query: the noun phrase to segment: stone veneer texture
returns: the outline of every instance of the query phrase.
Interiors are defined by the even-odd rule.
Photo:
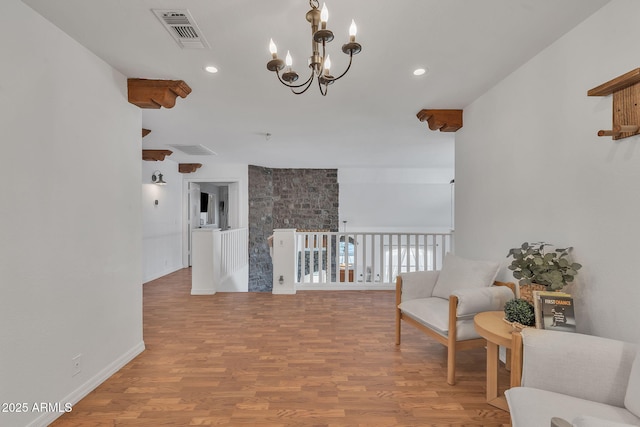
[[[339,188],[336,169],[273,169],[249,165],[249,292],[268,292],[272,291],[272,263],[267,242],[274,229],[288,228],[338,231]]]

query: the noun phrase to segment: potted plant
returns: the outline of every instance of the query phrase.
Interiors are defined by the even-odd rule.
[[[504,307],[505,321],[513,326],[515,330],[520,330],[526,327],[535,326],[535,317],[534,306],[529,302],[524,299],[519,298],[517,299],[513,299],[506,302]]]
[[[557,291],[573,281],[578,271],[582,267],[580,264],[570,261],[569,257],[572,247],[564,248],[559,248],[552,251],[545,251],[545,247],[552,245],[543,242],[531,243],[525,242],[520,247],[510,249],[507,258],[512,257],[511,263],[507,268],[513,272],[514,278],[519,280],[521,291],[523,286],[533,285],[537,284],[539,290],[548,290]]]

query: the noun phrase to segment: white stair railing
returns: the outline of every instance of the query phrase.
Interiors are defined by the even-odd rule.
[[[352,288],[370,289],[375,288],[388,288],[394,283],[397,275],[404,272],[441,269],[443,256],[452,249],[452,239],[450,233],[389,233],[301,231],[295,233],[295,251],[297,259],[297,271],[296,284],[299,289]]]
[[[220,247],[221,261],[220,268],[222,280],[248,264],[248,228],[240,228],[221,231],[221,242]]]
[[[203,228],[192,230],[192,295],[211,295],[219,291],[235,291],[246,290],[248,283],[248,228],[224,230]]]

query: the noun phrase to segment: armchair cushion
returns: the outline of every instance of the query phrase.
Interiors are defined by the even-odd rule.
[[[401,273],[402,283],[402,301],[414,299],[431,297],[434,287],[439,276],[440,271],[418,271],[414,272]]]
[[[584,414],[618,423],[637,425],[638,419],[626,410],[619,407],[586,400],[560,393],[526,387],[514,387],[505,392],[511,413],[511,422],[514,427],[532,427],[549,426],[552,417],[558,417],[568,420],[573,420],[577,414]],[[550,369],[554,365],[549,365],[546,369]]]
[[[449,333],[449,301],[438,297],[431,297],[406,301],[401,303],[399,307],[404,315],[410,317],[425,326],[442,336],[447,337]],[[480,338],[474,327],[472,317],[465,319],[460,319],[456,321],[456,340],[461,341]]]
[[[624,402],[626,408],[637,417],[640,417],[640,356],[637,355],[632,366]]]
[[[612,422],[623,423],[638,425],[638,419],[624,408],[586,400],[567,395],[529,387],[514,387],[505,392],[511,413],[513,427],[533,427],[548,426],[552,417],[558,417],[568,420],[573,420],[577,414],[587,414],[591,416],[608,420]],[[554,370],[551,364],[546,368]]]
[[[448,299],[453,292],[465,289],[488,287],[492,285],[498,272],[500,265],[494,262],[470,260],[459,257],[451,253],[447,253],[443,262],[443,266],[433,290],[433,296]]]
[[[451,294],[458,297],[458,302],[456,316],[459,318],[472,318],[475,314],[486,311],[493,311],[502,310],[506,302],[515,297],[512,290],[506,286],[492,286],[487,288],[466,289],[455,291]]]
[[[522,331],[524,349],[522,385],[564,394],[591,401],[623,407],[632,364],[636,354],[636,346],[624,342],[600,337],[567,332],[538,330],[529,328]]]
[[[549,425],[551,417],[556,417],[558,422],[571,420],[573,426],[614,426],[626,424],[640,426],[640,419],[630,408],[638,408],[638,399],[636,386],[638,378],[635,371],[640,365],[637,361],[638,345],[596,336],[564,332],[529,329],[522,330],[523,357],[522,387],[511,388],[505,392],[511,415],[513,427],[534,427]],[[607,423],[593,419],[605,419]]]
[[[440,334],[446,336],[449,328],[448,322],[449,304],[448,300],[440,298],[431,297],[411,300],[402,302],[399,307],[404,314],[433,329]]]

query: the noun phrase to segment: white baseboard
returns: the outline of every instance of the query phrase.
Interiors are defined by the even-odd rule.
[[[83,398],[141,353],[145,350],[145,343],[142,341],[135,346],[106,367],[97,374],[61,400],[59,402],[76,404]],[[26,427],[42,427],[47,426],[63,414],[56,412],[48,412],[43,414]]]
[[[207,289],[192,289],[191,291],[191,295],[213,295],[217,292],[215,290]]]
[[[274,287],[272,290],[272,294],[276,294],[291,295],[296,294],[296,289],[286,288],[288,289],[281,289]]]
[[[167,275],[175,272],[184,268],[186,268],[182,266],[174,266],[176,267],[169,268],[162,271],[158,273],[155,273],[151,276],[147,277],[143,277],[143,284],[145,284],[154,280],[158,279]]]

